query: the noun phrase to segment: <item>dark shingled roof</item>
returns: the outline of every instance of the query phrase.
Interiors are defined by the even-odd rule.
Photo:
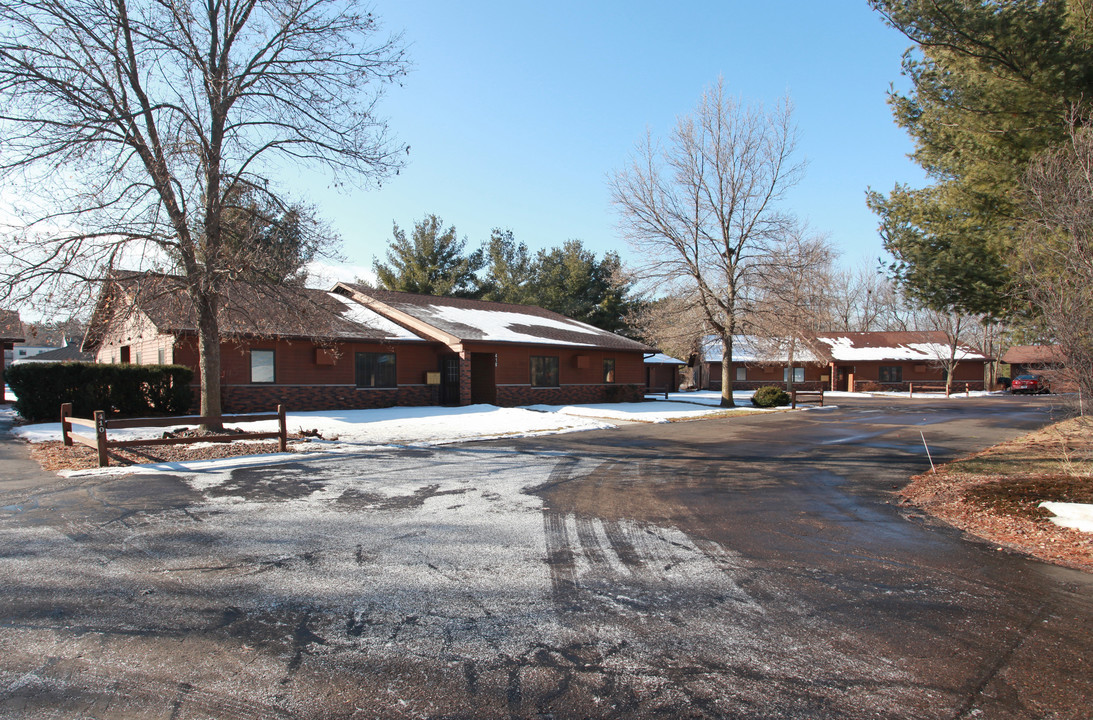
[[[94,362],[94,354],[89,352],[81,352],[79,343],[70,343],[63,347],[39,353],[31,357],[18,360],[17,363],[34,362]]]
[[[412,333],[352,302],[346,302],[325,291],[293,286],[259,285],[238,281],[224,283],[219,319],[221,335],[314,339],[322,341],[366,341],[421,340]],[[122,314],[137,309],[148,317],[160,333],[197,334],[196,315],[182,278],[155,274],[127,274],[112,282],[101,294],[83,345],[84,350],[93,351],[97,348],[107,325],[115,311]]]
[[[539,307],[452,297],[442,297],[376,289],[367,286],[340,282],[334,291],[345,291],[377,301],[461,341],[564,345],[649,353],[655,350],[649,346]]]
[[[23,328],[18,311],[4,310],[0,309],[0,340],[7,343],[18,342],[22,342],[25,340]]]
[[[1065,359],[1059,347],[1055,345],[1024,345],[1010,347],[1003,356],[1001,362],[1009,364],[1039,365],[1060,364],[1064,363]]]

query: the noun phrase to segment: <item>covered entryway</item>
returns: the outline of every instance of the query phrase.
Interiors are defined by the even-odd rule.
[[[854,366],[849,366],[841,365],[835,367],[832,378],[832,391],[853,392],[854,388]]]
[[[496,377],[497,355],[492,353],[471,353],[471,404],[496,404]]]

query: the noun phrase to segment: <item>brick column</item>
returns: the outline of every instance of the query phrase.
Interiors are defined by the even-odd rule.
[[[472,401],[471,378],[471,353],[466,349],[459,351],[459,404],[462,406],[470,405]]]

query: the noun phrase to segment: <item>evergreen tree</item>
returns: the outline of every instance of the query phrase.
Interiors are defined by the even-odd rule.
[[[526,245],[522,242],[517,243],[511,230],[503,230],[495,228],[483,249],[487,276],[482,282],[482,299],[494,301],[522,304],[533,304],[536,300],[532,297],[533,271],[533,259]]]
[[[627,298],[629,284],[620,281],[621,261],[615,252],[606,253],[602,260],[597,260],[594,253],[585,248],[580,240],[568,240],[560,247],[539,251],[533,264],[531,290],[534,304],[611,332],[620,332],[626,329],[625,317],[630,312],[633,302]]]
[[[888,195],[870,191],[868,203],[881,218],[884,243],[895,259],[893,272],[910,296],[934,308],[957,308],[974,313],[997,314],[1009,311],[1014,283],[1012,256],[1021,220],[1015,194],[1021,176],[1033,155],[1066,140],[1070,107],[1093,95],[1093,60],[1088,3],[1059,0],[869,0],[890,25],[905,33],[917,46],[904,55],[903,67],[913,86],[908,96],[893,92],[889,98],[897,123],[908,131],[917,146],[913,156],[935,182],[922,190],[897,185]]]
[[[458,239],[454,225],[443,230],[442,220],[430,213],[415,225],[410,239],[396,223],[393,228],[393,238],[386,253],[387,263],[374,260],[373,267],[381,287],[392,290],[439,296],[474,297],[480,295],[476,273],[485,265],[482,250],[465,254],[466,240]]]

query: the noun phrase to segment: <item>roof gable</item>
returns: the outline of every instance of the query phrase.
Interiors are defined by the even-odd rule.
[[[221,306],[218,317],[221,334],[226,337],[239,336],[306,338],[322,341],[424,341],[422,337],[345,297],[325,291],[288,285],[260,285],[231,280],[223,285]],[[107,324],[138,314],[145,316],[158,332],[166,334],[197,334],[196,314],[182,278],[162,275],[143,274],[120,277],[102,290],[84,344],[84,350],[94,351],[101,343]]]

